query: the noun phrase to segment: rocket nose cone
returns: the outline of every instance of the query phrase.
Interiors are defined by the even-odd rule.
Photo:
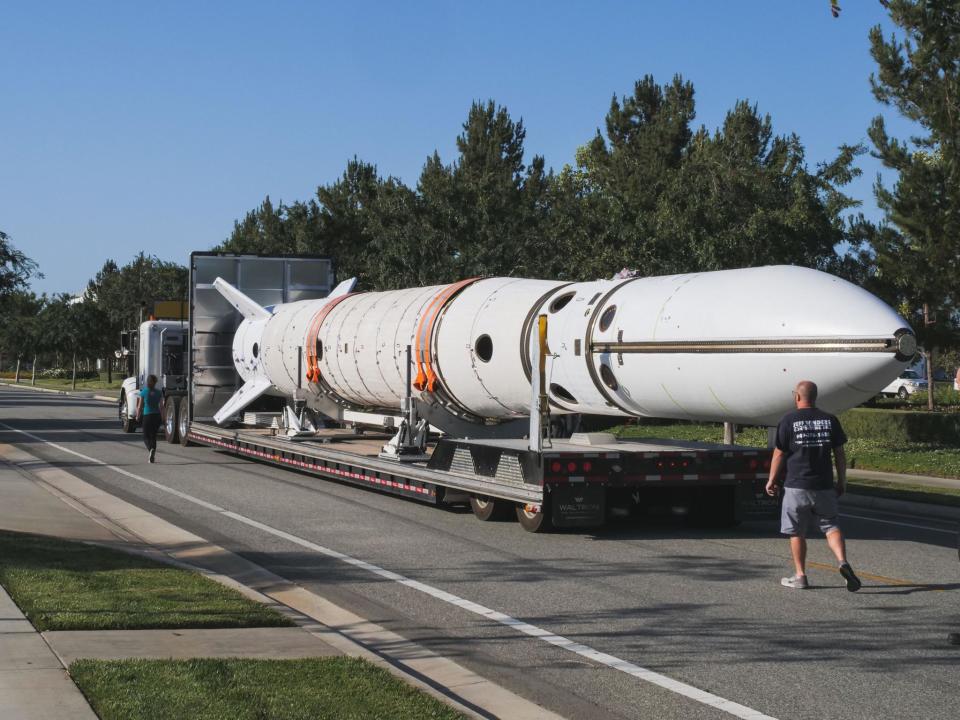
[[[819,385],[821,406],[833,412],[856,406],[879,392],[904,369],[916,351],[916,338],[904,320],[890,307],[863,288],[821,271],[791,267],[766,267],[637,280],[621,286],[595,310],[599,318],[590,345],[595,353],[617,359],[608,369],[624,388],[622,404],[640,413],[671,417],[701,417],[767,424],[790,408],[790,391],[799,380],[811,380]]]

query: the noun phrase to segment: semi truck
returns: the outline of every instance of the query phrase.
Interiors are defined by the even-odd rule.
[[[714,525],[775,517],[778,502],[763,492],[771,463],[771,450],[727,444],[651,439],[619,439],[608,432],[588,430],[593,415],[577,413],[571,391],[550,381],[564,382],[581,396],[571,370],[564,376],[550,344],[562,344],[575,359],[594,352],[599,362],[590,375],[605,388],[596,405],[618,415],[622,384],[610,373],[623,367],[623,354],[649,351],[644,343],[578,336],[575,342],[551,335],[548,325],[568,303],[590,333],[605,331],[611,323],[600,292],[581,291],[568,282],[527,290],[539,296],[531,311],[516,319],[517,332],[501,342],[508,320],[496,320],[498,328],[458,345],[467,365],[456,371],[482,380],[492,352],[517,352],[529,401],[526,411],[503,392],[489,394],[506,409],[495,419],[471,416],[469,399],[450,410],[460,396],[454,380],[437,376],[431,388],[428,372],[449,373],[454,353],[435,344],[438,323],[457,316],[446,303],[477,284],[424,290],[416,317],[407,318],[402,299],[414,295],[353,294],[351,285],[336,285],[333,264],[329,258],[195,252],[190,256],[189,315],[187,321],[148,321],[124,338],[122,353],[135,361],[118,399],[119,424],[126,433],[136,431],[135,396],[149,374],[157,375],[165,397],[163,429],[168,443],[206,446],[254,461],[435,505],[469,506],[479,521],[515,518],[526,531],[602,526],[610,517],[667,513]],[[393,332],[394,355],[384,356],[385,343],[364,338],[362,328],[346,332],[352,301],[357,324],[378,316],[382,322],[408,322],[413,340]],[[870,337],[871,351],[890,365],[910,344],[892,331],[885,337]],[[833,354],[866,352],[862,335],[838,350],[836,338],[819,339]],[[376,396],[378,384],[393,391],[396,404],[357,401],[361,391]],[[721,341],[712,341],[719,349],[678,347],[683,356],[730,351]],[[487,294],[520,290],[505,279],[500,285],[487,284]],[[901,369],[893,366],[871,376],[875,385]],[[815,341],[805,340],[783,350],[792,357]],[[744,350],[754,356],[771,350],[755,343]]]

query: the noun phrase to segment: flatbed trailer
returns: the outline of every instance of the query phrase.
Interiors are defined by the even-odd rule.
[[[378,451],[386,436],[330,431],[314,440],[291,440],[266,429],[219,427],[213,424],[191,423],[184,444],[202,444],[265,463],[397,495],[432,505],[469,505],[480,520],[504,519],[515,514],[524,529],[535,532],[554,527],[598,527],[611,516],[659,512],[685,516],[698,523],[728,525],[751,519],[773,518],[778,504],[763,492],[771,462],[768,450],[706,443],[655,440],[620,441],[605,433],[576,434],[569,440],[555,440],[540,453],[529,450],[524,440],[467,440],[442,437],[430,445],[428,461],[407,464],[379,457]]]
[[[523,439],[478,439],[431,433],[423,453],[412,457],[384,457],[384,444],[396,430],[404,412],[388,408],[350,425],[289,434],[283,431],[290,410],[284,397],[265,395],[244,413],[244,422],[221,427],[212,418],[242,383],[235,367],[232,345],[241,318],[213,285],[220,277],[264,306],[326,297],[335,283],[332,264],[327,258],[193,253],[190,262],[190,294],[188,331],[179,343],[166,343],[150,322],[141,327],[138,347],[124,350],[142,359],[125,383],[118,404],[121,426],[128,432],[135,430],[135,394],[149,373],[158,374],[166,398],[163,427],[168,441],[209,446],[238,456],[435,505],[469,505],[478,519],[491,520],[515,516],[526,530],[537,532],[552,527],[597,527],[611,516],[664,512],[711,524],[732,524],[745,519],[772,517],[777,503],[763,493],[771,458],[769,450],[730,445],[662,440],[618,440],[608,433],[577,433],[566,439],[545,439],[542,444]],[[468,427],[472,436],[483,428]],[[370,422],[381,424],[370,433]]]

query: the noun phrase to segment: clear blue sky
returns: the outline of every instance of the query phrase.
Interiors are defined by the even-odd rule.
[[[234,221],[269,195],[275,200],[308,199],[318,185],[334,181],[354,154],[413,185],[427,156],[436,148],[447,163],[455,158],[455,139],[472,100],[493,98],[527,125],[527,152],[545,155],[548,165],[560,169],[602,124],[612,95],[630,92],[635,80],[650,72],[662,83],[678,72],[695,84],[699,122],[713,129],[738,98],[749,99],[772,117],[777,133],[798,132],[812,165],[832,157],[838,143],[866,141],[866,126],[879,109],[869,91],[868,29],[886,18],[877,0],[846,0],[840,20],[831,19],[828,0],[625,0],[621,2],[360,2],[95,2],[7,3],[0,21],[0,228],[40,265],[47,278],[33,282],[36,291],[79,291],[108,257],[124,264],[140,250],[183,263],[193,249],[208,249],[229,235]],[[869,216],[878,216],[870,189],[879,164],[865,157],[865,176],[850,189]]]

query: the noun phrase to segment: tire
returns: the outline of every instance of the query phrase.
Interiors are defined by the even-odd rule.
[[[119,402],[118,418],[121,425],[122,432],[127,433],[131,433],[135,432],[137,426],[136,421],[129,417],[127,399],[125,391]]]
[[[184,397],[184,401],[178,403],[178,411],[177,418],[179,442],[181,446],[188,447],[194,444],[189,439],[189,404]]]
[[[518,522],[524,530],[534,533],[551,531],[552,527],[548,505],[541,506],[541,510],[535,513],[527,511],[524,505],[519,504],[515,506],[515,512]]]
[[[908,390],[903,386],[899,388],[897,393],[898,397],[902,400],[907,400],[910,394]]]
[[[176,397],[168,397],[165,402],[163,419],[165,436],[168,443],[176,445],[179,441],[179,413],[180,399]]]
[[[502,521],[510,518],[514,504],[505,500],[492,498],[484,496],[471,496],[470,501],[471,508],[476,518],[482,521]]]

